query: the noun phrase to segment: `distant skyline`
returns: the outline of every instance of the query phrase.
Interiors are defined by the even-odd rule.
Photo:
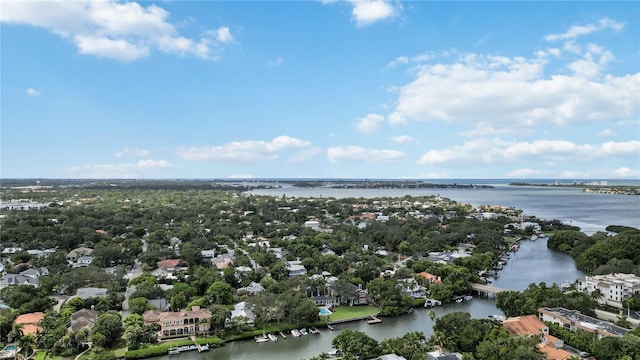
[[[1,61],[0,66],[0,178],[188,178],[227,179],[258,178],[481,179],[640,179],[640,3],[636,1],[535,2],[389,1],[140,1],[0,1]]]

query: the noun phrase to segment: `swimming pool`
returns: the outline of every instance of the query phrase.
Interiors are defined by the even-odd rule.
[[[328,308],[324,307],[322,307],[321,309],[320,307],[319,315],[323,316],[327,316],[332,314],[332,313]]]
[[[8,345],[2,350],[5,351],[14,351],[16,350],[16,346],[14,345]]]

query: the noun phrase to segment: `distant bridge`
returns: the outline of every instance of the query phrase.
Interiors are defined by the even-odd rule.
[[[478,292],[488,294],[495,294],[500,293],[506,291],[510,291],[507,289],[499,288],[494,286],[476,283],[472,283],[471,285],[471,289]]]

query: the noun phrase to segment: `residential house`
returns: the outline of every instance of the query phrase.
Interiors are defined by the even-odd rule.
[[[433,351],[435,352],[431,352],[427,353],[426,359],[429,360],[462,360],[462,354],[458,353],[454,353],[438,351]]]
[[[166,312],[158,310],[147,310],[143,315],[143,321],[145,325],[155,323],[159,325],[160,329],[157,334],[159,339],[209,333],[210,327],[210,323],[211,311],[207,309],[202,309],[198,306],[193,306],[191,310],[184,310],[176,312]]]
[[[70,323],[67,329],[70,332],[75,332],[80,330],[84,328],[88,328],[90,330],[93,326],[100,312],[94,310],[86,309],[80,309],[72,314],[70,317]]]
[[[225,320],[225,327],[229,327],[233,326],[234,321],[239,321],[236,319],[241,319],[248,325],[253,325],[255,321],[255,316],[251,310],[247,308],[246,302],[241,302],[234,305],[234,309],[231,312],[230,317]]]
[[[107,295],[107,291],[109,291],[105,288],[87,287],[83,288],[78,288],[75,297],[78,297],[84,300],[88,299],[89,298],[99,297],[103,297]]]
[[[541,321],[546,322],[550,322],[558,324],[571,331],[577,331],[578,329],[592,333],[598,339],[608,336],[615,336],[620,337],[626,334],[629,330],[616,325],[612,323],[594,318],[583,314],[576,310],[570,310],[563,308],[553,308],[543,307],[538,310],[538,315]]]
[[[285,266],[288,272],[288,277],[302,276],[307,274],[307,269],[303,266],[301,261],[296,260],[294,261],[289,261],[285,262]]]
[[[527,316],[511,317],[503,321],[503,326],[510,334],[518,336],[535,337],[539,339],[538,349],[544,353],[545,353],[547,360],[568,360],[573,354],[561,349],[564,347],[564,342],[556,337],[549,335],[549,328],[535,315],[525,315]]]
[[[401,292],[415,299],[421,298],[425,298],[426,294],[426,289],[422,286],[413,278],[409,278],[405,279],[398,279],[398,285],[400,288]]]
[[[640,277],[633,274],[616,273],[618,274],[612,274],[587,276],[576,281],[576,290],[589,294],[598,291],[601,296],[596,299],[600,304],[610,305],[619,309],[623,309],[622,301],[640,291]]]
[[[29,277],[36,279],[40,276],[44,276],[49,275],[49,273],[48,269],[44,267],[39,267],[41,268],[33,268],[27,269],[19,273],[21,275]]]
[[[80,257],[92,255],[93,249],[81,246],[77,248],[70,251],[67,255],[67,261],[72,264],[76,262]]]
[[[425,279],[428,283],[432,284],[437,283],[441,283],[442,281],[440,276],[437,276],[423,271],[423,272],[417,274],[418,277]]]
[[[79,257],[75,263],[73,263],[72,267],[74,268],[85,267],[89,266],[93,261],[94,258],[91,256],[81,256],[83,257]]]
[[[38,324],[44,319],[44,312],[35,312],[33,313],[28,313],[20,315],[12,322],[15,324],[22,324],[22,329],[23,335],[33,335],[35,336],[38,332],[42,331],[42,327]]]
[[[264,287],[259,283],[254,282],[252,281],[248,286],[240,288],[237,290],[239,294],[245,294],[249,296],[251,296],[263,291],[264,291]]]
[[[12,285],[28,285],[38,287],[38,279],[23,275],[17,274],[4,274],[0,279],[0,289]]]

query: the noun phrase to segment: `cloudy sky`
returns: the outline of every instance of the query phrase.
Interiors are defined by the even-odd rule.
[[[467,178],[640,179],[640,2],[579,2],[341,1],[168,1],[152,2],[84,1],[40,2],[3,0],[0,4],[1,36],[1,178],[28,178]]]

